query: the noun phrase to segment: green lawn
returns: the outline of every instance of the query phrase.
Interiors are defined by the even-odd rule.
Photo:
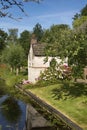
[[[75,122],[85,130],[87,130],[87,85],[81,84],[76,84],[78,83],[74,84],[72,83],[70,84],[66,83],[60,84],[58,84],[45,87],[36,87],[35,89],[35,87],[28,89],[31,91],[35,94],[39,96],[40,98],[44,100],[48,103],[55,107],[55,108],[59,110],[72,120]]]

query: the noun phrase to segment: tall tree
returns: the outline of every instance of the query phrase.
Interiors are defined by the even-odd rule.
[[[87,39],[87,36],[83,33],[80,31],[81,32],[76,31],[78,32],[73,32],[72,35],[71,39],[70,44],[68,47],[68,52],[69,56],[68,54],[69,59],[69,63],[72,67],[73,65],[74,71],[74,76],[78,77],[76,76],[82,76],[83,72],[83,68],[87,65],[87,41],[86,43]]]
[[[20,69],[20,67],[24,65],[25,59],[24,49],[19,45],[17,45],[11,44],[9,47],[5,48],[5,49],[2,54],[2,58],[3,62],[8,63],[12,69],[12,70],[15,69],[17,70],[16,73],[17,74],[18,74],[18,70],[21,70]]]
[[[81,12],[81,16],[87,16],[87,5],[79,12]]]
[[[43,31],[42,27],[38,22],[33,29],[33,32],[37,38],[38,41],[40,41],[43,35]]]
[[[87,33],[86,29],[87,31],[87,26],[86,26],[87,24],[85,24],[84,27],[85,27],[85,31],[81,29],[78,30],[74,29],[72,30],[67,27],[61,28],[61,26],[59,25],[54,25],[50,28],[51,29],[46,31],[43,38],[44,42],[47,42],[48,43],[46,49],[46,54],[49,55],[54,56],[52,57],[56,56],[60,56],[63,60],[64,57],[68,57],[68,61],[70,66],[72,66],[73,70],[73,75],[77,77],[77,76],[81,76],[83,69],[83,67],[87,65]],[[77,72],[78,70],[78,74]]]
[[[76,13],[73,18],[73,27],[76,28],[80,27],[86,20],[87,22],[87,4],[85,7],[81,9],[80,13]]]
[[[16,42],[17,44],[18,33],[18,29],[16,28],[12,29],[8,29],[9,36],[8,37],[9,42],[11,42],[15,44]]]
[[[31,34],[29,31],[26,30],[24,31],[20,34],[19,43],[23,48],[25,52],[26,56],[26,58],[27,58],[29,51],[30,46]]]
[[[48,43],[46,49],[46,54],[48,55],[55,56],[59,56],[63,54],[63,49],[67,43],[66,40],[67,37],[68,39],[68,36],[70,29],[68,25],[62,24],[60,25],[55,25],[51,26],[50,30],[45,31],[44,35],[42,40],[47,43]]]
[[[78,14],[77,12],[72,19],[75,20],[79,18],[80,16],[79,12]]]
[[[7,39],[7,35],[8,37],[7,33],[0,29],[0,54],[1,52],[4,48],[6,45]]]
[[[87,16],[84,16],[80,17],[80,18],[73,21],[73,27],[75,28],[79,28],[83,23],[87,21]]]

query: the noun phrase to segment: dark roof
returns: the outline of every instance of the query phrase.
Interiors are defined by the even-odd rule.
[[[42,43],[34,43],[36,44],[32,44],[33,51],[35,56],[45,56],[45,50],[46,44]]]

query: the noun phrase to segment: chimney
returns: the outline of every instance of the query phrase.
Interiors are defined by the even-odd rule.
[[[37,43],[37,39],[35,35],[36,34],[32,34],[31,40],[31,44],[36,44]]]

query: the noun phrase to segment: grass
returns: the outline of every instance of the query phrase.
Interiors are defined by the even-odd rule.
[[[16,75],[16,73],[15,72],[11,72],[9,67],[8,66],[2,67],[0,65],[0,78],[4,79],[6,83],[7,86],[14,86],[16,82],[17,83],[20,82],[24,79],[22,78],[26,79],[27,74],[26,76],[23,71],[18,74],[20,75]]]
[[[24,71],[21,71],[18,76],[14,73],[16,72],[11,72],[8,66],[4,65],[5,66],[0,66],[0,79],[3,79],[1,80],[0,81],[0,86],[1,84],[0,89],[0,93],[4,94],[8,93],[13,96],[17,96],[17,98],[19,94],[20,95],[19,91],[16,89],[15,90],[15,86],[14,88],[15,84],[20,82],[24,79],[26,79],[27,74],[26,76]]]
[[[57,109],[59,110],[73,121],[75,122],[85,130],[87,130],[87,115],[86,117],[87,113],[87,85],[76,83],[72,84],[74,83],[65,82],[64,83],[53,85],[45,87],[36,87],[35,89],[35,87],[28,89],[32,92],[48,103],[53,106]]]

